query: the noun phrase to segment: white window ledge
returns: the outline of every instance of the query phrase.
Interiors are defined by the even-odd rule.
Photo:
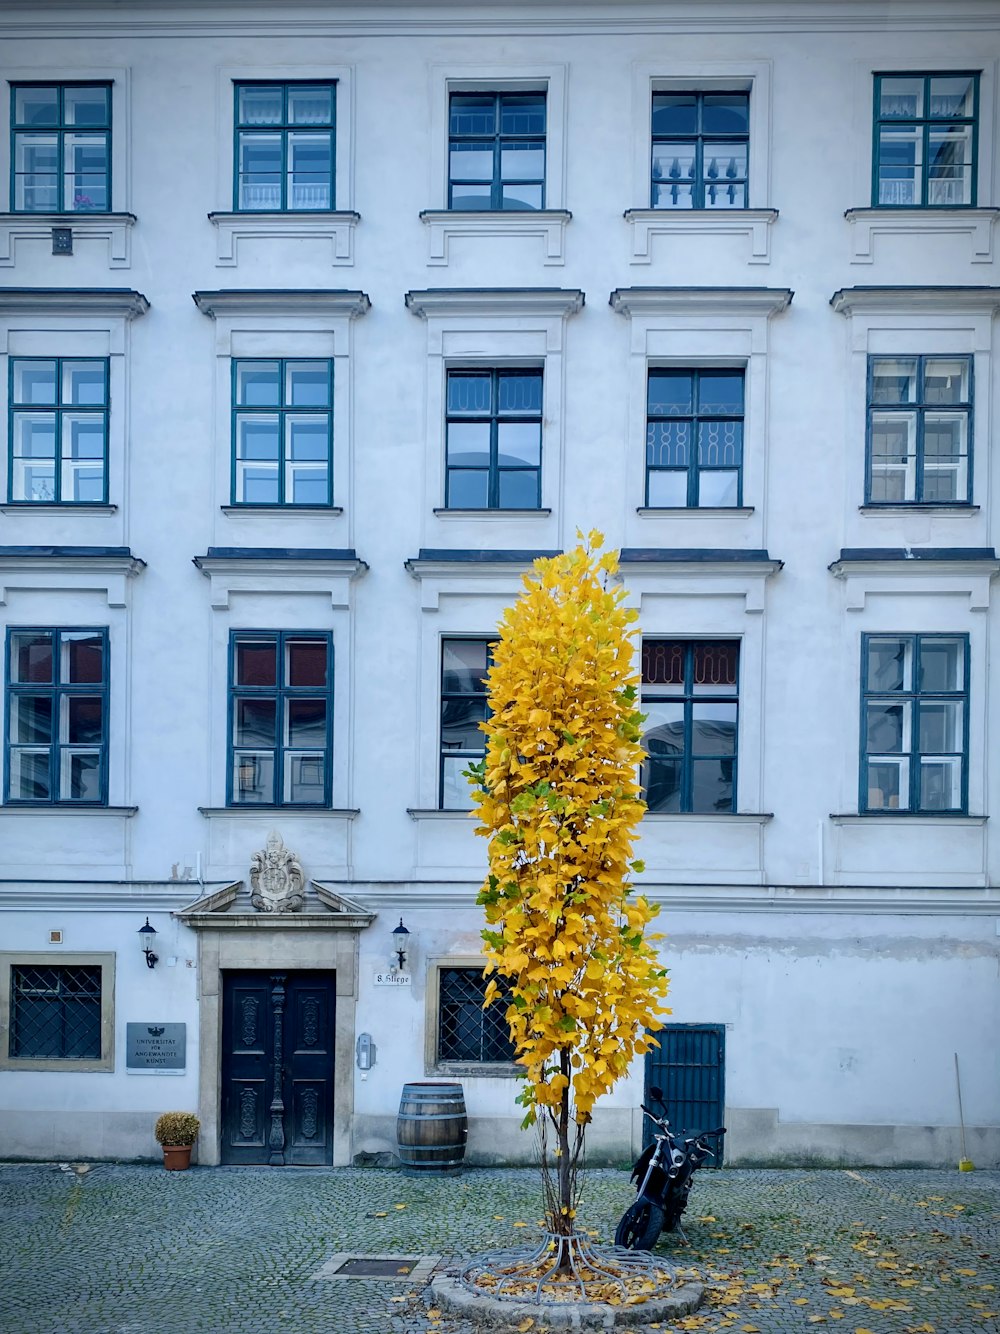
[[[361,215],[353,211],[330,211],[319,213],[293,212],[256,213],[242,212],[211,212],[206,216],[216,229],[217,250],[216,267],[234,267],[239,264],[239,243],[244,240],[328,240],[331,246],[331,264],[335,267],[348,267],[354,265],[354,231]]]
[[[637,208],[627,210],[623,215],[630,226],[632,246],[631,264],[650,264],[652,260],[652,240],[659,236],[713,236],[730,235],[745,236],[749,242],[748,264],[770,264],[770,231],[778,217],[777,209],[683,210]]]
[[[433,511],[435,517],[482,521],[502,519],[503,520],[515,520],[523,518],[544,518],[552,514],[551,508],[519,509],[468,509],[437,507]]]
[[[478,211],[426,210],[419,215],[428,230],[429,238],[428,264],[434,266],[449,265],[449,242],[454,238],[537,237],[543,242],[543,261],[544,265],[563,265],[565,260],[565,229],[572,216],[569,211],[551,210],[511,211],[489,210]]]
[[[285,521],[293,515],[325,516],[336,517],[343,514],[343,508],[338,506],[315,506],[297,505],[275,506],[233,505],[221,505],[221,512],[231,517],[245,516],[260,517],[275,517]]]
[[[198,812],[206,819],[228,818],[245,819],[263,815],[278,815],[291,818],[308,817],[317,818],[321,817],[344,820],[354,820],[360,813],[360,809],[292,806],[284,805],[248,804],[231,807],[214,807],[198,806]]]
[[[431,808],[407,808],[407,814],[414,820],[450,820],[467,822],[475,817],[475,813],[469,809]]]
[[[0,267],[15,267],[17,260],[17,251],[20,242],[47,244],[51,250],[53,228],[68,229],[72,234],[74,250],[78,242],[104,242],[107,247],[108,268],[127,269],[131,264],[130,234],[137,217],[130,213],[113,213],[93,214],[81,212],[65,214],[40,214],[8,213],[0,214]],[[73,258],[71,252],[62,258]]]
[[[929,516],[963,517],[979,514],[981,506],[975,504],[933,505],[913,503],[912,504],[874,505],[862,505],[858,507],[859,513],[866,515],[884,517],[896,514],[918,514]]]
[[[637,507],[636,513],[640,518],[672,520],[679,519],[689,519],[748,518],[756,511],[754,506],[727,507],[646,507]]]
[[[138,806],[94,806],[70,803],[32,804],[14,804],[0,807],[0,816],[80,816],[130,819],[138,813]]]
[[[716,825],[721,824],[755,824],[762,825],[771,821],[775,816],[770,812],[725,812],[713,813],[673,812],[647,811],[642,815],[642,822],[678,822],[692,824]]]
[[[891,814],[878,812],[864,813],[830,813],[829,818],[833,824],[843,826],[877,824],[887,826],[896,825],[901,822],[916,823],[930,827],[981,826],[987,822],[989,816],[939,813],[899,811]]]
[[[972,263],[991,263],[993,259],[993,223],[1000,214],[1000,208],[903,209],[865,207],[848,209],[844,215],[851,227],[851,262],[855,264],[870,264],[874,262],[875,238],[894,236],[964,235],[969,237]]]
[[[66,517],[77,514],[104,515],[115,513],[119,507],[114,504],[85,503],[47,504],[34,502],[11,503],[0,505],[0,513],[11,515],[36,515],[41,514],[53,516]]]

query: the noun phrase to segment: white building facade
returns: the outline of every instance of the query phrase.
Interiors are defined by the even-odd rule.
[[[643,1085],[663,1082],[689,1129],[725,1118],[728,1162],[953,1163],[959,1155],[958,1055],[969,1156],[982,1167],[1000,1160],[998,616],[1000,179],[997,4],[808,0],[517,4],[202,3],[58,5],[39,0],[0,13],[0,142],[10,153],[0,206],[0,338],[7,446],[0,458],[0,608],[5,637],[0,899],[0,1157],[151,1158],[155,1115],[179,1107],[201,1115],[200,1162],[343,1163],[392,1149],[402,1084],[444,1078],[464,1086],[471,1162],[528,1161],[504,1032],[479,1010],[482,918],[474,900],[486,866],[460,772],[478,752],[489,641],[533,557],[573,546],[577,529],[604,531],[639,619],[648,752],[641,889],[660,905],[674,1009],[660,1055],[621,1084],[595,1113],[591,1160],[623,1161],[640,1142]],[[298,911],[266,912],[250,898],[255,882],[302,884]],[[397,924],[407,927],[403,967],[391,968]]]

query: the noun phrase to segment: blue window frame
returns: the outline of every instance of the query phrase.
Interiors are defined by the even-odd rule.
[[[867,458],[866,501],[871,504],[970,504],[972,497],[972,433],[973,377],[972,358],[967,356],[870,356],[868,360]]]
[[[652,94],[652,130],[651,207],[659,209],[742,209],[747,207],[749,147],[749,96],[748,92],[664,92]]]
[[[9,628],[6,641],[5,780],[5,803],[106,805],[108,781],[108,719],[109,697],[107,629]]]
[[[11,357],[9,371],[9,433],[8,502],[15,504],[107,504],[107,469],[109,401],[109,363],[107,359]]]
[[[966,207],[975,205],[978,126],[979,74],[974,72],[875,74],[874,97],[873,204],[879,207]]]
[[[868,634],[862,635],[862,721],[860,810],[867,813],[967,812],[968,760],[969,641],[967,635],[904,635]]]
[[[332,785],[333,645],[330,633],[289,631],[279,632],[237,631],[231,633],[230,698],[229,805],[318,806],[330,805]]]
[[[486,738],[478,725],[489,717],[486,677],[492,662],[492,641],[487,639],[447,638],[442,641],[440,706],[441,710],[439,787],[439,805],[441,809],[466,810],[472,807],[469,783],[463,775],[470,763],[477,763],[486,754]]]
[[[541,507],[542,370],[495,369],[491,370],[449,370],[447,376],[446,463],[446,508],[475,509],[536,509]]]
[[[643,742],[647,754],[641,770],[645,797],[649,811],[704,813],[724,813],[736,811],[737,777],[739,640],[642,640],[642,707],[647,719]]]
[[[232,440],[233,444],[232,497],[233,505],[272,506],[332,506],[332,456],[333,364],[331,360],[240,359],[233,362]]]
[[[449,210],[541,210],[545,205],[546,94],[542,91],[515,93],[451,93],[449,108]]]
[[[646,506],[654,508],[732,507],[742,505],[742,461],[744,418],[744,371],[740,369],[689,370],[685,369],[650,369],[648,373],[646,468]]]
[[[107,212],[111,209],[111,91],[110,83],[14,83],[11,88],[11,207],[13,212],[44,213]]]
[[[235,135],[234,208],[238,211],[260,212],[289,211],[327,211],[335,209],[335,81],[291,83],[248,82],[235,84]]]

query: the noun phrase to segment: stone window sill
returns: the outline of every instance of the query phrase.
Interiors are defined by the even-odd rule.
[[[527,509],[464,509],[437,507],[432,511],[436,517],[448,519],[467,519],[482,520],[497,519],[542,518],[550,516],[552,512],[550,508]]]
[[[657,507],[645,506],[636,508],[636,512],[639,517],[647,519],[656,518],[668,519],[723,518],[747,518],[755,512],[754,506],[722,507]]]
[[[93,213],[74,212],[49,214],[21,213],[0,213],[0,267],[15,267],[16,253],[21,243],[47,244],[51,255],[52,235],[54,227],[71,231],[74,246],[78,242],[102,241],[106,243],[108,268],[130,268],[130,232],[136,221],[135,214],[124,212]],[[73,250],[59,258],[73,259]]]
[[[7,515],[28,514],[40,514],[66,516],[78,513],[93,515],[111,514],[117,512],[118,506],[114,504],[91,504],[83,503],[49,504],[30,502],[10,502],[0,506],[0,512]]]
[[[539,238],[544,245],[543,261],[544,265],[563,265],[565,260],[565,230],[572,216],[568,210],[519,211],[485,210],[480,211],[426,210],[420,213],[420,219],[428,229],[429,244],[428,265],[445,266],[450,263],[449,248],[453,238],[479,239],[493,237]]]
[[[137,814],[139,808],[135,806],[98,806],[66,803],[36,804],[23,803],[23,804],[13,803],[0,807],[0,816],[18,816],[85,815],[94,817],[131,818]]]
[[[983,826],[989,817],[985,815],[969,815],[961,813],[893,811],[872,811],[864,812],[830,813],[829,818],[833,824],[843,826],[872,824],[921,823],[930,826],[940,825],[945,826],[963,825],[968,826]]]
[[[343,508],[338,506],[314,506],[296,505],[282,506],[220,505],[221,512],[229,516],[272,516],[284,519],[296,514],[336,516],[343,515]]]
[[[847,209],[844,215],[851,227],[851,263],[873,264],[875,238],[896,235],[964,235],[969,237],[972,263],[991,263],[993,259],[993,222],[1000,214],[1000,208],[962,207],[950,208],[864,207]]]
[[[972,504],[939,505],[915,504],[894,504],[862,505],[858,507],[861,514],[881,516],[899,514],[942,515],[950,517],[962,517],[978,514],[981,506]]]
[[[778,217],[777,209],[687,210],[636,208],[625,211],[624,216],[631,229],[632,264],[650,264],[652,260],[652,239],[658,236],[703,236],[742,235],[748,239],[750,252],[747,261],[751,264],[770,264],[770,231]]]
[[[474,816],[475,812],[471,809],[427,808],[407,808],[407,814],[414,820],[446,820],[467,821]]]
[[[236,267],[239,262],[240,243],[245,240],[319,239],[330,241],[331,265],[335,267],[349,267],[354,265],[354,231],[361,217],[357,212],[332,210],[321,212],[211,212],[206,216],[216,229],[217,252],[216,267]]]
[[[198,806],[198,811],[205,819],[222,818],[243,818],[265,815],[271,816],[278,815],[290,818],[306,817],[311,818],[330,818],[348,820],[354,820],[360,813],[360,809],[344,808],[306,807],[249,804],[245,806],[219,807]]]
[[[655,812],[647,811],[642,818],[643,822],[649,821],[660,822],[680,822],[718,824],[764,824],[770,822],[774,817],[773,813],[731,812],[709,813]]]

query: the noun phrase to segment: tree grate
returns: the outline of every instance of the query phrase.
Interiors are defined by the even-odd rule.
[[[375,1279],[383,1281],[401,1281],[415,1284],[426,1285],[440,1256],[368,1255],[340,1253],[328,1259],[313,1276],[314,1279]]]

